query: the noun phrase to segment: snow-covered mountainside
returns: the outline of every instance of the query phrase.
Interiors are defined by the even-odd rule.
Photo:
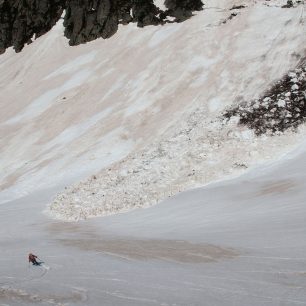
[[[211,181],[242,172],[262,161],[275,160],[296,146],[304,133],[303,125],[296,131],[287,130],[282,134],[271,137],[266,135],[258,136],[248,127],[237,125],[236,117],[226,121],[222,116],[225,110],[244,101],[251,101],[261,96],[271,85],[300,64],[305,55],[305,16],[303,3],[291,8],[281,8],[285,1],[251,1],[243,8],[233,9],[234,5],[245,4],[235,1],[207,1],[203,11],[181,24],[168,24],[140,29],[134,25],[122,26],[115,36],[107,40],[99,40],[72,48],[67,46],[61,22],[48,33],[16,55],[11,49],[0,57],[1,73],[0,79],[1,93],[1,197],[3,201],[23,196],[35,190],[53,186],[65,186],[89,175],[94,175],[81,183],[68,188],[56,198],[48,210],[53,216],[71,220],[112,213],[137,207],[148,206],[180,191],[205,184]]]
[[[207,0],[203,10],[183,22],[167,17],[167,22],[159,22],[157,26],[137,27],[138,21],[119,26],[117,33],[107,40],[99,39],[70,48],[62,19],[46,34],[40,37],[17,54],[9,48],[0,58],[0,305],[21,306],[35,305],[78,306],[147,306],[151,305],[204,306],[306,306],[306,222],[306,124],[305,68],[306,49],[305,1],[245,1]],[[8,42],[22,42],[34,30],[42,33],[59,17],[58,12],[43,20],[48,0],[0,0],[0,54],[4,36]],[[56,0],[52,4],[64,3],[82,7],[78,14],[93,18],[78,33],[92,27],[98,14],[86,8],[112,1]],[[176,3],[187,4],[199,2],[191,0],[155,0],[154,4],[162,10]],[[15,24],[1,8],[19,2]],[[39,266],[31,266],[27,261],[29,252],[36,254],[43,263]],[[18,16],[28,4],[38,10],[38,15]],[[170,13],[178,17],[187,13],[176,7]],[[143,3],[138,0],[118,0],[113,3]],[[104,30],[104,20],[95,30]],[[27,28],[18,26],[26,20]]]

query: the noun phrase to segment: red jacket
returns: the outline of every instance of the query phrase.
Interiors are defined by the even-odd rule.
[[[28,259],[29,257],[29,262],[33,262],[31,263],[36,262],[36,260],[37,256],[31,253],[30,252]]]

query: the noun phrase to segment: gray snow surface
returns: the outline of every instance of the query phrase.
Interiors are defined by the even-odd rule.
[[[192,305],[306,305],[306,228],[305,215],[306,147],[304,146],[280,162],[254,170],[236,179],[217,183],[206,187],[182,193],[154,207],[77,223],[57,221],[41,217],[41,211],[54,192],[49,190],[0,206],[0,219],[1,227],[0,238],[1,246],[0,305]],[[36,252],[46,263],[41,267],[28,267],[26,255],[31,251]]]

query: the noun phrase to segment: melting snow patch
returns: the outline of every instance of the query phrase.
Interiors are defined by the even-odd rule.
[[[80,137],[96,124],[101,120],[106,117],[112,112],[113,108],[109,107],[103,111],[98,113],[91,117],[87,120],[79,124],[77,124],[73,126],[71,126],[64,130],[61,134],[56,137],[50,142],[49,142],[48,146],[51,147],[55,145],[63,145],[68,143],[74,140],[75,139]]]
[[[82,85],[86,82],[92,73],[90,70],[84,69],[74,75],[67,81],[61,86],[50,90],[46,92],[39,97],[34,100],[24,111],[14,117],[10,119],[5,122],[7,124],[15,124],[21,121],[29,120],[40,115],[48,109],[52,104],[57,97],[67,91]]]
[[[90,52],[85,54],[78,57],[66,64],[61,67],[43,79],[46,80],[47,80],[58,76],[64,74],[72,73],[80,69],[81,66],[91,63],[95,58],[95,57],[98,52],[96,51],[92,51]]]
[[[177,24],[167,24],[169,25],[164,25],[164,26],[156,30],[149,42],[149,47],[151,48],[155,48],[166,40],[172,35],[180,31],[181,25]]]

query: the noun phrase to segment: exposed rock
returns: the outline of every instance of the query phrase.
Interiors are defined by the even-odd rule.
[[[203,9],[203,4],[201,0],[165,0],[165,5],[167,8],[166,14],[169,16],[175,17],[176,18],[175,22],[181,22],[191,17],[193,11],[199,11]]]
[[[293,1],[292,0],[288,0],[286,4],[281,7],[284,8],[290,8],[294,6]]]
[[[135,21],[139,27],[147,26],[148,25],[157,25],[161,23],[161,19],[158,16],[161,11],[159,8],[154,5],[153,0],[149,0],[145,2],[142,0],[134,0],[134,3],[132,9],[133,19],[134,23]]]
[[[287,3],[281,7],[284,8],[291,8],[295,7],[300,4],[304,4],[304,0],[287,0]]]
[[[20,51],[26,43],[30,43],[34,35],[36,38],[48,32],[56,23],[62,14],[64,6],[64,0],[14,0],[16,1],[8,0],[0,0],[0,54],[4,52],[6,48],[13,46],[16,52]]]
[[[131,15],[131,8],[133,3],[132,0],[118,0],[118,15],[119,23],[125,25],[133,21],[133,19]]]
[[[232,117],[239,118],[238,124],[245,125],[254,130],[257,135],[268,133],[273,134],[283,132],[288,129],[292,128],[294,129],[306,121],[306,63],[301,66],[290,72],[272,86],[260,99],[249,102],[244,102],[238,106],[225,112],[224,117],[230,120]]]
[[[130,22],[136,22],[139,27],[150,25],[157,25],[161,23],[161,21],[158,17],[160,10],[154,5],[153,0],[149,0],[145,2],[141,0],[101,0],[96,0],[92,1],[84,0],[80,1],[74,0],[70,0],[67,4],[67,11],[64,24],[65,28],[65,34],[69,41],[69,45],[75,45],[96,39],[97,38],[101,37],[105,39],[110,37],[116,33],[118,28],[118,23],[127,24]]]
[[[96,0],[91,1],[85,0],[70,0],[67,4],[66,13],[64,23],[65,31],[65,35],[69,40],[69,45],[76,45],[96,39],[100,37],[105,38],[111,37],[118,30],[119,17],[117,5],[117,1],[105,0],[100,1]]]
[[[246,7],[245,5],[235,5],[229,10],[237,10],[242,9]]]
[[[203,3],[199,0],[166,0],[168,6],[168,10],[164,12],[154,5],[154,0],[67,0],[0,0],[0,54],[4,52],[6,48],[13,46],[17,53],[21,51],[25,44],[31,42],[32,38],[36,38],[44,34],[50,30],[60,18],[65,8],[66,12],[64,19],[65,35],[69,40],[69,45],[76,45],[90,41],[101,37],[105,39],[110,37],[116,33],[118,29],[118,24],[127,24],[135,21],[140,28],[149,25],[157,25],[169,22],[166,17],[170,16],[175,17],[175,22],[180,22],[192,16],[193,11],[202,9]]]
[[[226,24],[229,20],[231,20],[239,14],[237,13],[231,13],[229,17],[224,20],[223,20],[222,24]]]

